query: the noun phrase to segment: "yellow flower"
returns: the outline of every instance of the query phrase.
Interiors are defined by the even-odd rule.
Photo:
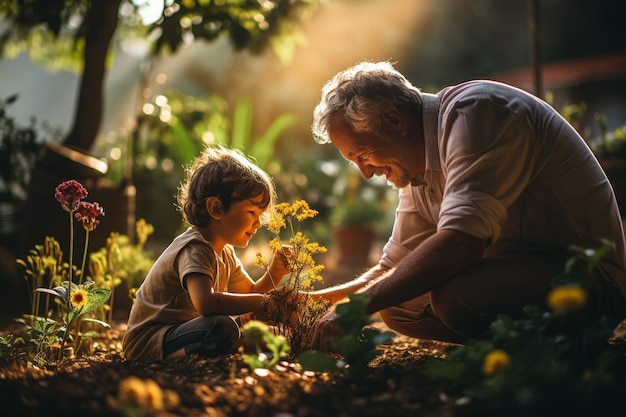
[[[291,207],[292,216],[294,216],[300,223],[307,219],[315,217],[319,212],[310,208],[307,202],[303,200],[296,200]]]
[[[274,251],[278,251],[282,249],[282,245],[278,237],[275,237],[271,239],[269,243],[269,247]]]
[[[88,293],[84,290],[80,288],[74,290],[71,294],[70,300],[72,305],[77,309],[84,307],[87,303],[89,297]]]
[[[254,265],[260,267],[264,269],[268,269],[269,268],[269,264],[267,259],[261,253],[257,252],[254,262]]]
[[[505,351],[498,349],[495,350],[493,350],[487,354],[483,362],[483,372],[488,375],[492,375],[494,374],[503,372],[509,369],[511,365],[511,358]]]
[[[306,248],[308,252],[312,254],[317,253],[326,253],[328,249],[324,246],[318,245],[320,244],[316,242],[312,242],[308,244],[307,244]]]
[[[144,244],[147,240],[150,235],[154,232],[154,228],[152,224],[147,223],[145,219],[142,218],[137,221],[135,226],[136,230],[137,242],[140,246]]]
[[[124,404],[137,406],[141,408],[156,410],[162,410],[165,408],[164,393],[160,386],[154,381],[150,379],[144,381],[139,378],[134,376],[130,376],[122,381],[119,386],[119,398]]]
[[[307,237],[301,232],[297,232],[290,240],[289,242],[291,246],[298,248],[305,247],[309,241],[308,237]]]
[[[280,217],[286,217],[290,215],[291,215],[291,206],[288,202],[283,202],[276,205],[275,204],[274,210],[276,214]]]
[[[121,400],[125,403],[133,404],[137,405],[142,403],[145,396],[145,388],[142,380],[134,376],[130,376],[120,382],[119,389],[119,396]]]
[[[164,410],[164,398],[163,391],[159,385],[155,381],[151,379],[147,379],[145,382],[145,388],[146,392],[145,401],[144,405],[149,408],[156,410]]]
[[[567,285],[555,287],[548,295],[548,304],[551,309],[556,312],[566,312],[580,309],[586,305],[587,301],[587,294],[585,290],[579,286]]]

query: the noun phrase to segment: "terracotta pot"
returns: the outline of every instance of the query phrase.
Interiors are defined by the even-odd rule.
[[[370,253],[376,238],[376,233],[371,229],[337,227],[334,232],[335,239],[338,249],[340,258],[339,261],[344,262],[364,264],[368,262]]]

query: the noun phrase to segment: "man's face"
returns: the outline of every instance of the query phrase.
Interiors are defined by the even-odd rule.
[[[415,152],[411,149],[407,149],[406,143],[402,138],[390,136],[387,141],[371,133],[358,133],[353,130],[342,114],[336,114],[331,118],[328,130],[331,141],[346,159],[356,164],[364,178],[368,179],[374,176],[385,176],[387,180],[398,188],[402,188],[410,184],[412,179],[411,171],[416,169],[416,164],[411,162],[411,156]]]

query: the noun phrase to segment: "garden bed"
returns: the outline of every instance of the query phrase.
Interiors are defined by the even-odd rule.
[[[512,410],[489,410],[477,399],[468,397],[457,384],[434,378],[424,372],[425,363],[434,360],[444,360],[448,344],[396,336],[391,343],[381,346],[382,354],[370,363],[371,370],[366,377],[355,380],[339,374],[302,371],[297,364],[283,361],[272,371],[250,371],[239,353],[215,359],[191,359],[146,363],[125,361],[121,355],[121,341],[124,325],[118,325],[93,339],[93,355],[66,360],[48,368],[37,368],[28,363],[15,362],[0,369],[0,409],[4,416],[205,416],[213,417],[256,416],[288,417],[293,416],[321,417],[334,416],[384,417],[403,416],[442,417],[480,415],[508,416],[521,415]],[[618,335],[625,342],[626,325]],[[613,415],[622,415],[624,409],[617,409]],[[561,415],[551,410],[551,415]]]
[[[296,363],[282,362],[271,372],[250,372],[239,353],[216,359],[191,358],[184,360],[137,363],[124,360],[121,355],[121,338],[123,327],[117,326],[94,340],[94,354],[87,357],[65,360],[59,365],[45,369],[38,369],[29,364],[15,364],[0,370],[0,406],[3,415],[40,416],[62,415],[73,416],[161,415],[166,416],[364,416],[443,416],[454,401],[448,396],[453,394],[420,371],[426,359],[441,357],[447,345],[442,343],[398,337],[391,343],[382,347],[383,353],[371,363],[371,373],[363,380],[356,381],[337,374],[303,372]],[[141,400],[141,391],[145,388],[150,393],[146,400]],[[133,411],[132,406],[137,403],[145,405]],[[157,385],[145,384],[148,380],[154,381]]]

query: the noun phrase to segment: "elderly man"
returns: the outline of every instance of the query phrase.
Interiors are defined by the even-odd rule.
[[[618,207],[609,181],[584,140],[552,107],[532,95],[502,83],[479,80],[445,88],[437,94],[422,93],[388,62],[364,62],[337,74],[323,86],[321,99],[315,109],[312,130],[316,142],[334,144],[346,159],[357,165],[364,177],[383,176],[400,191],[393,230],[378,264],[362,275],[342,285],[317,292],[333,302],[355,291],[370,296],[367,313],[378,312],[391,329],[412,337],[461,343],[484,334],[497,314],[517,316],[525,305],[545,306],[552,279],[563,272],[569,244],[594,249],[609,243],[613,249],[601,261],[589,291],[589,306],[592,314],[608,314],[620,320],[626,311],[626,259],[624,235]],[[317,333],[322,345],[332,327],[333,312],[320,323]]]

